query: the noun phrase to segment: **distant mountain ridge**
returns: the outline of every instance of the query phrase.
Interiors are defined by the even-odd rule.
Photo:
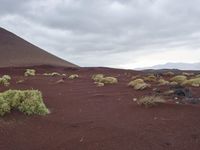
[[[149,67],[142,68],[138,68],[138,70],[149,69],[173,69],[188,70],[200,70],[200,62],[198,63],[169,63],[157,65]]]
[[[78,66],[74,64],[57,57],[32,44],[28,42],[16,35],[0,27],[0,67],[15,67],[28,66],[47,65],[55,66],[72,67],[76,67]]]

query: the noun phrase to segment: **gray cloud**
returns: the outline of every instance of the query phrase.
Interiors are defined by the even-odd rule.
[[[8,0],[2,0],[0,7],[0,26],[4,27],[25,38],[37,45],[63,58],[83,66],[117,66],[128,63],[135,63],[134,58],[142,56],[139,52],[145,51],[146,55],[153,53],[162,53],[163,51],[181,49],[192,51],[199,49],[200,37],[200,32],[199,28],[200,24],[200,10],[198,7],[200,4],[199,0],[188,1],[186,0],[105,0],[98,1],[94,0],[30,0],[29,1],[23,0],[14,1]]]

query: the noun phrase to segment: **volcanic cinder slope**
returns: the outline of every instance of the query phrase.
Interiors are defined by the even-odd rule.
[[[73,67],[77,67],[76,65],[61,59],[45,51],[26,41],[14,34],[2,28],[0,28],[0,67],[12,67],[29,66],[48,65],[58,66]]]

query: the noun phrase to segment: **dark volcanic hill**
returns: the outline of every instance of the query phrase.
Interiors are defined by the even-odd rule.
[[[77,67],[77,66],[71,63],[61,59],[47,52],[28,42],[14,34],[0,27],[0,67],[27,66],[47,65],[57,66],[72,67]]]

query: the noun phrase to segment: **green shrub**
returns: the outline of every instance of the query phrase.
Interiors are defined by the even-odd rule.
[[[35,76],[36,74],[36,70],[32,69],[26,69],[26,72],[23,74],[26,76]]]
[[[150,84],[145,83],[143,79],[135,79],[137,80],[130,81],[128,84],[128,86],[132,87],[136,90],[143,90],[151,86]]]
[[[79,78],[79,75],[77,74],[73,74],[68,77],[70,79],[74,79]]]
[[[183,75],[178,75],[176,76],[171,78],[170,81],[177,82],[178,84],[182,84],[183,82],[187,80],[187,77]]]
[[[10,112],[10,110],[15,108],[24,113],[28,115],[31,115],[35,114],[40,115],[45,115],[49,113],[49,110],[48,110],[43,102],[42,95],[40,91],[36,90],[23,90],[25,91],[17,90],[9,90],[2,93],[0,93],[0,115],[2,115],[2,117],[5,113]]]
[[[104,84],[114,84],[118,83],[118,79],[114,77],[109,76],[111,77],[104,77],[104,75],[102,74],[96,74],[92,76],[92,80],[94,80],[98,87],[99,86],[104,86]]]
[[[165,103],[166,102],[162,97],[156,96],[146,96],[144,97],[143,97],[137,100],[137,102],[138,104],[146,107],[150,107],[155,106],[160,103]]]
[[[200,86],[200,76],[199,78],[195,78],[187,80],[182,83],[182,85],[187,85],[191,86],[198,87]]]
[[[156,77],[155,75],[149,75],[146,77],[144,77],[144,81],[153,82],[155,82],[157,78]]]
[[[101,82],[101,81],[104,77],[104,75],[102,74],[94,74],[96,75],[92,75],[92,80],[96,81],[97,82]]]
[[[194,77],[199,78],[200,76],[200,74],[199,74]]]
[[[118,82],[117,78],[113,77],[104,77],[103,79],[102,77],[101,83],[108,84],[114,84],[118,83]]]
[[[178,85],[178,83],[174,81],[172,82],[170,82],[169,85],[174,86],[174,85]]]
[[[21,99],[21,102],[19,106],[18,105],[18,109],[26,114],[30,115],[35,114],[41,115],[45,115],[49,113],[49,110],[48,110],[43,102],[42,95],[40,91],[34,90],[31,91],[27,90],[28,91],[23,91],[24,99]]]
[[[128,87],[129,86],[133,87],[138,84],[144,83],[144,80],[142,79],[137,79],[135,80],[131,81],[128,83]]]
[[[1,77],[9,81],[11,80],[11,76],[7,75],[4,75]]]
[[[183,72],[182,75],[189,76],[193,76],[195,74],[193,73]]]
[[[3,75],[0,79],[0,84],[3,84],[5,86],[9,86],[10,84],[11,77],[8,75]]]
[[[11,108],[8,101],[3,98],[1,92],[0,95],[0,116],[6,115],[5,114],[10,112]]]
[[[170,82],[163,79],[159,79],[158,81],[159,85],[168,85],[169,83]]]
[[[176,74],[170,71],[167,72],[164,72],[163,75],[166,76],[172,76]]]
[[[142,84],[136,84],[134,87],[135,90],[143,90],[150,87],[150,84],[144,83],[140,83]]]
[[[132,80],[134,80],[142,76],[140,75],[134,75],[136,76],[132,76],[131,79]]]

